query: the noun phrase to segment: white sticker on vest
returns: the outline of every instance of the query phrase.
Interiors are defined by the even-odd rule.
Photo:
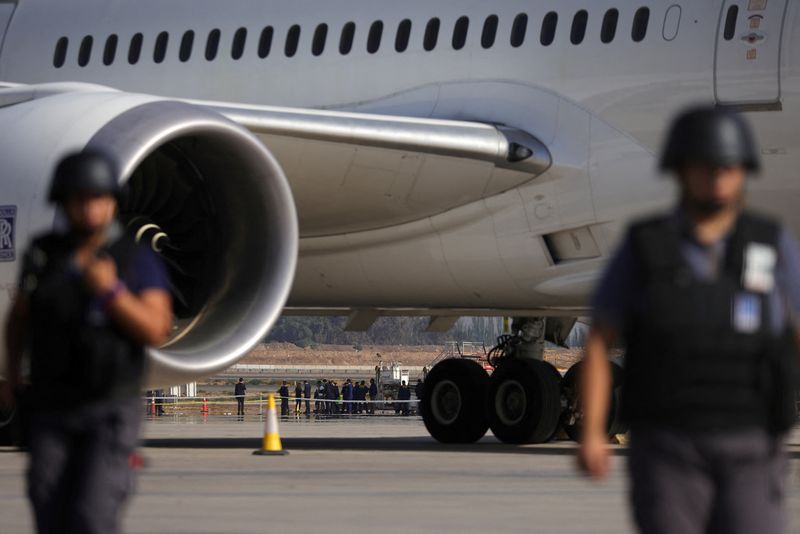
[[[777,255],[776,251],[772,246],[760,243],[749,243],[745,251],[744,264],[742,284],[746,290],[762,293],[771,292],[775,284],[774,271],[777,259]]]
[[[757,332],[761,326],[761,300],[756,294],[741,292],[735,295],[733,303],[732,318],[733,327],[736,332],[750,334]]]

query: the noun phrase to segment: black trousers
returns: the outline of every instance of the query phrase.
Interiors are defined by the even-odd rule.
[[[244,415],[244,397],[237,397],[237,415]]]
[[[58,533],[113,534],[119,532],[122,507],[133,486],[132,472],[129,466],[129,457],[137,443],[141,417],[141,404],[138,398],[104,402],[57,412],[33,411],[30,421],[30,462],[27,474],[28,494],[32,504],[38,532],[42,534]]]

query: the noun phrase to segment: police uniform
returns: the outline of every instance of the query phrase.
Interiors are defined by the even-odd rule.
[[[70,232],[53,232],[34,239],[23,259],[20,289],[28,303],[31,386],[29,392],[29,433],[30,463],[27,475],[29,492],[39,533],[117,533],[120,508],[132,486],[129,458],[136,445],[141,415],[140,395],[145,359],[145,347],[130,338],[107,315],[105,298],[95,296],[85,287],[81,272],[74,262],[74,254],[79,240]],[[136,245],[132,238],[113,230],[102,251],[114,259],[119,279],[133,295],[152,289],[168,290],[168,277],[161,260],[150,250]]]
[[[606,272],[593,299],[593,322],[621,333],[626,345],[622,414],[631,429],[629,468],[634,519],[643,533],[716,533],[781,532],[784,528],[783,505],[785,458],[781,445],[782,435],[794,421],[792,382],[796,355],[793,317],[800,308],[800,251],[789,232],[770,217],[746,211],[740,213],[730,232],[716,243],[702,244],[696,240],[686,213],[681,209],[634,223]],[[704,119],[727,121],[729,117],[710,111]],[[689,154],[690,158],[705,162],[706,154]],[[732,157],[745,157],[744,165],[752,167],[741,151]]]

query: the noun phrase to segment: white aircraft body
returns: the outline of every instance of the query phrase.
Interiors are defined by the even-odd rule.
[[[0,148],[0,310],[4,314],[16,289],[19,257],[33,235],[52,227],[57,217],[44,201],[52,167],[68,150],[100,146],[116,156],[133,193],[120,212],[129,227],[163,254],[173,269],[179,328],[169,345],[151,353],[153,381],[179,381],[227,367],[258,342],[281,312],[351,314],[351,328],[366,327],[380,314],[430,314],[432,329],[448,328],[458,316],[483,314],[573,318],[587,314],[589,294],[629,217],[673,203],[673,185],[657,172],[658,151],[671,116],[689,103],[713,103],[742,110],[756,128],[764,163],[763,176],[749,187],[749,203],[780,215],[796,233],[800,232],[797,173],[800,168],[800,3],[789,0],[505,0],[496,2],[343,0],[338,1],[202,0],[0,0],[0,127],[4,133]]]

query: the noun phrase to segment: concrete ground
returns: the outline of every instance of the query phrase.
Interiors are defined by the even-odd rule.
[[[591,482],[574,474],[574,445],[566,442],[524,447],[502,445],[490,436],[472,446],[445,446],[432,441],[418,418],[382,417],[324,420],[290,419],[280,422],[284,447],[291,453],[283,457],[252,456],[251,451],[259,446],[264,424],[255,415],[240,423],[233,418],[163,418],[145,423],[143,452],[148,464],[139,474],[136,493],[125,515],[125,533],[268,533],[277,532],[333,534],[435,532],[633,533],[625,501],[624,448],[616,448],[611,476],[602,483]],[[9,534],[33,532],[23,484],[24,454],[7,450],[0,453],[0,533]],[[793,432],[787,497],[792,533],[800,533],[800,429]]]

